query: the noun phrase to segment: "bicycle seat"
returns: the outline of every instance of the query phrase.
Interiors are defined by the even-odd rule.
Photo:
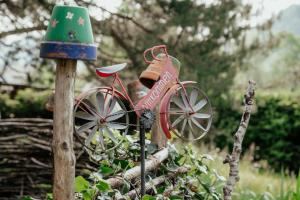
[[[121,63],[123,64],[118,64],[110,66],[103,67],[99,68],[96,68],[96,73],[101,77],[108,77],[122,70],[126,67],[127,63]]]

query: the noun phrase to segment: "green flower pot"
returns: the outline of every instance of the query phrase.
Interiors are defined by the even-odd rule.
[[[61,59],[91,60],[96,60],[96,47],[94,44],[92,29],[89,16],[87,9],[83,7],[71,6],[54,6],[51,17],[44,40],[41,46],[40,57],[46,58]]]

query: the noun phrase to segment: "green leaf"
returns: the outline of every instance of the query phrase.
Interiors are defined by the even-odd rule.
[[[169,199],[172,200],[182,200],[182,197],[173,195],[174,196],[170,196]]]
[[[150,195],[144,195],[142,199],[143,200],[156,200],[156,198]]]
[[[105,192],[111,189],[109,184],[105,181],[104,180],[100,180],[96,185],[96,187],[100,190],[98,191]]]
[[[29,196],[26,196],[22,197],[22,199],[20,200],[34,200]]]
[[[113,164],[120,165],[122,169],[126,169],[130,168],[130,162],[127,160],[116,159],[112,162],[115,163]]]
[[[47,200],[53,200],[53,194],[51,193],[47,193]]]
[[[114,171],[111,167],[104,165],[100,167],[100,172],[105,175],[108,175],[113,173]]]
[[[150,143],[151,144],[147,144],[146,147],[146,148],[148,155],[150,155],[157,151],[158,150],[158,146],[156,144]]]
[[[92,200],[92,198],[88,192],[85,191],[81,194],[83,194],[83,199],[86,200]]]
[[[89,182],[81,176],[79,176],[75,178],[75,192],[81,192],[88,189],[89,187]]]

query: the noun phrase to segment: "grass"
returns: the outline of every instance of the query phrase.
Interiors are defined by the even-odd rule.
[[[251,161],[253,156],[250,151],[245,154],[240,162],[239,172],[240,180],[237,184],[234,190],[233,196],[233,200],[300,200],[300,178],[298,175],[298,180],[296,180],[296,176],[288,172],[276,173],[269,168],[266,161],[262,161],[258,163],[254,163]],[[225,157],[226,153],[225,151],[219,151],[215,149],[210,152],[207,147],[203,146],[196,148],[199,153],[205,152],[213,156],[214,160],[209,163],[210,168],[217,170],[219,174],[227,178],[229,170],[229,166],[222,163]]]

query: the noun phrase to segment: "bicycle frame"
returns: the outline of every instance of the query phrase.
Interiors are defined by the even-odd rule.
[[[143,97],[135,106],[131,99],[126,90],[118,74],[119,73],[114,74],[114,79],[111,88],[113,92],[116,91],[115,86],[114,86],[117,81],[118,84],[121,88],[124,95],[129,102],[131,106],[134,110],[137,115],[140,116],[142,110],[146,110],[147,109],[152,110],[159,104],[161,100],[165,95],[169,88],[170,88],[174,85],[179,83],[178,78],[176,71],[172,65],[170,58],[167,57],[164,61],[165,62],[165,66],[162,72],[160,77],[161,77],[154,85],[145,97]]]

